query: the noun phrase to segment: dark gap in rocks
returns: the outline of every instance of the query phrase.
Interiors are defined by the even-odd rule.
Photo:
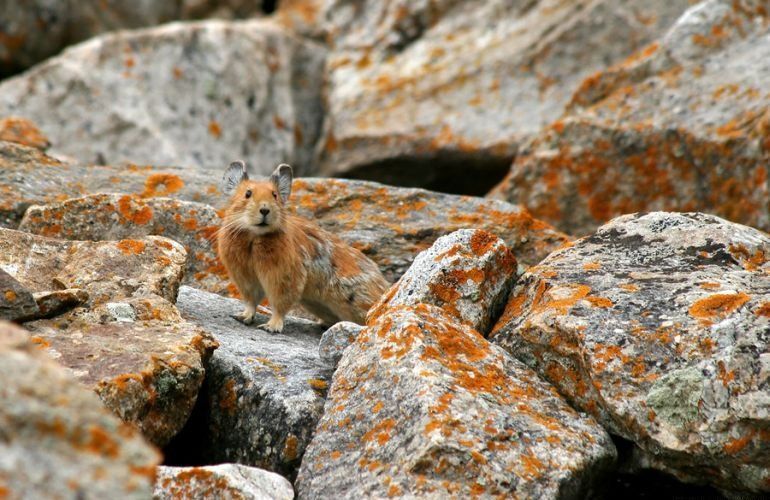
[[[711,487],[685,483],[680,481],[672,475],[652,469],[635,469],[633,465],[633,457],[636,444],[619,436],[611,435],[618,452],[618,467],[616,471],[608,475],[602,491],[595,497],[602,499],[646,500],[651,499],[693,499],[726,500],[726,497],[717,490]]]
[[[200,390],[196,403],[190,416],[184,427],[163,449],[164,460],[162,465],[175,466],[193,466],[212,465],[216,463],[206,456],[205,444],[207,440],[205,438],[208,432],[208,424],[207,409],[210,403],[207,385],[205,381]]]
[[[262,5],[262,10],[264,14],[268,15],[274,13],[277,8],[278,4],[278,0],[263,0]]]
[[[394,186],[423,188],[428,190],[446,193],[476,196],[484,196],[503,179],[510,169],[513,158],[479,154],[469,155],[453,152],[427,157],[412,157],[390,158],[359,166],[347,172],[342,176],[352,179],[374,181]]]

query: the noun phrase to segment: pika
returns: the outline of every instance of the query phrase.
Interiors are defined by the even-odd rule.
[[[272,315],[268,322],[258,327],[275,333],[282,332],[286,313],[298,303],[329,326],[342,320],[363,324],[368,310],[376,302],[389,286],[376,264],[359,251],[311,221],[290,213],[286,207],[291,193],[293,177],[291,166],[284,164],[279,165],[267,180],[250,180],[243,161],[236,161],[230,164],[223,177],[222,191],[230,197],[217,238],[218,252],[231,280],[237,287],[245,303],[242,321],[252,325],[257,305],[266,297],[272,309]]]

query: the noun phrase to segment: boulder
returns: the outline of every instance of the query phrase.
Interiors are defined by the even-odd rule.
[[[180,245],[170,240],[155,236],[140,240],[123,240],[116,242],[76,242],[55,240],[0,228],[0,266],[33,292],[66,291],[78,296],[76,289],[88,295],[85,304],[53,318],[25,323],[36,343],[73,372],[81,383],[97,392],[106,406],[123,419],[136,425],[152,443],[163,445],[184,426],[192,410],[204,378],[204,364],[217,344],[205,331],[181,318],[173,305],[183,270],[186,255]]]
[[[319,355],[320,359],[334,368],[338,365],[344,351],[348,347],[353,343],[364,327],[355,323],[344,321],[335,324],[323,333],[318,346]]]
[[[26,332],[8,323],[0,322],[0,434],[0,495],[4,498],[109,498],[144,499],[151,495],[155,468],[161,459],[160,454],[143,440],[140,434],[106,410],[96,395],[81,386],[68,371],[58,365],[36,347]]]
[[[40,312],[37,304],[30,290],[25,287],[12,276],[0,268],[0,320],[18,321],[33,317]]]
[[[502,240],[492,234],[482,230],[464,229],[440,238],[428,249],[418,255],[411,267],[371,310],[367,318],[368,324],[391,308],[404,305],[432,304],[441,308],[457,320],[482,333],[487,333],[504,305],[511,287],[516,278],[516,259]]]
[[[202,403],[201,430],[191,436],[207,462],[235,462],[267,469],[288,476],[293,475],[323,411],[324,400],[331,370],[318,356],[318,344],[323,327],[306,320],[289,317],[282,334],[272,334],[254,327],[244,325],[232,317],[242,312],[244,306],[238,301],[188,287],[181,286],[177,304],[184,317],[209,331],[220,344],[206,365],[206,400]],[[269,318],[262,316],[256,323],[264,323]]]
[[[199,467],[174,467],[162,466],[157,468],[157,476],[153,496],[154,500],[174,500],[182,498],[189,500],[205,500],[213,498],[225,500],[293,500],[294,492],[291,483],[280,475],[252,467],[234,464],[220,464],[222,465]]]
[[[108,163],[171,164],[216,171],[214,178],[218,183],[221,169],[237,157],[249,162],[253,172],[270,173],[281,161],[293,164],[297,173],[312,172],[313,162],[311,158],[322,120],[320,96],[325,50],[318,44],[292,36],[273,23],[263,20],[243,21],[206,21],[170,24],[141,30],[107,33],[80,44],[22,74],[0,83],[0,115],[22,115],[43,127],[54,145],[51,151],[72,156],[86,163]]]
[[[366,328],[343,355],[332,382],[323,417],[306,452],[295,485],[299,498],[381,498],[406,495],[423,498],[511,497],[516,498],[583,498],[591,492],[594,481],[614,463],[615,449],[608,434],[589,416],[581,415],[567,405],[551,386],[540,380],[535,373],[437,306],[423,304],[393,307]]]
[[[479,1],[364,1],[353,4],[344,0],[323,1],[322,12],[315,14],[332,49],[327,63],[328,79],[326,134],[321,147],[320,173],[469,194],[484,194],[507,171],[520,143],[560,116],[580,83],[592,73],[622,59],[657,38],[691,3],[687,0],[598,0],[515,2],[505,0]],[[306,2],[310,10],[316,2]]]
[[[600,228],[596,233],[554,253],[520,277],[501,319],[493,329],[492,339],[547,379],[577,408],[591,413],[612,433],[634,442],[648,465],[675,475],[683,481],[709,484],[725,490],[770,491],[770,459],[766,453],[770,420],[770,399],[766,388],[770,378],[770,235],[706,214],[656,212],[618,217]]]
[[[770,64],[766,55],[770,49],[770,15],[765,1],[737,0],[708,0],[691,7],[663,37],[618,66],[588,78],[573,97],[571,111],[542,132],[533,142],[520,150],[507,178],[493,191],[493,196],[526,205],[534,215],[574,235],[589,234],[613,216],[639,211],[703,211],[766,230],[770,229],[770,178],[767,165],[770,148],[770,96],[759,82],[770,77]]]
[[[37,127],[34,123],[24,118],[18,117],[7,117],[0,120],[0,141],[5,141],[17,143],[27,146],[44,150],[50,146],[50,142]]]

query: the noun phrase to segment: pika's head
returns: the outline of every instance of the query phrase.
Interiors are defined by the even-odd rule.
[[[280,229],[284,221],[286,204],[290,195],[292,182],[292,168],[286,164],[279,165],[267,180],[253,180],[249,179],[245,163],[239,160],[231,163],[223,177],[222,190],[225,194],[230,195],[230,200],[226,211],[225,220],[226,227],[236,230],[245,230],[260,235],[271,233]]]

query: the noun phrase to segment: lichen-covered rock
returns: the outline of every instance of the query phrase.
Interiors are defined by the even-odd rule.
[[[0,320],[17,321],[33,317],[40,312],[37,304],[30,290],[25,287],[12,276],[0,268]]]
[[[335,368],[338,364],[345,349],[352,344],[357,336],[365,327],[351,322],[339,322],[334,325],[324,332],[320,340],[318,348],[320,359]]]
[[[205,428],[202,435],[195,435],[208,460],[219,462],[236,462],[259,467],[291,476],[296,469],[322,412],[331,369],[318,357],[318,344],[323,328],[315,323],[290,317],[282,334],[272,334],[238,322],[232,317],[241,314],[243,307],[240,302],[182,285],[177,304],[183,316],[203,327],[213,335],[220,345],[207,364],[206,391],[208,398],[204,405]]]
[[[466,229],[441,237],[427,250],[419,254],[410,268],[371,310],[366,322],[370,324],[392,307],[423,303],[436,305],[459,321],[482,333],[486,333],[502,308],[516,276],[516,259],[502,240],[487,231]]]
[[[593,481],[613,463],[616,451],[608,434],[590,417],[577,413],[531,370],[436,306],[423,304],[393,308],[368,327],[345,352],[336,371],[323,416],[303,460],[296,484],[299,498],[359,498],[410,495],[425,498],[463,498],[498,495],[519,498],[583,498],[591,489]]]
[[[109,408],[126,421],[136,424],[151,442],[162,446],[183,427],[192,410],[204,377],[204,363],[217,344],[205,331],[181,318],[173,305],[183,270],[186,256],[180,245],[170,240],[154,236],[139,240],[123,240],[116,242],[87,242],[55,240],[0,228],[0,266],[35,293],[78,288],[88,295],[87,303],[52,319],[33,321],[25,325],[34,335],[33,340],[58,361],[68,367],[83,384],[94,389]]]
[[[84,290],[77,288],[60,290],[49,290],[41,292],[36,292],[33,297],[38,307],[38,312],[35,316],[35,319],[40,318],[50,318],[61,314],[73,308],[87,303],[89,299],[89,294]]]
[[[520,152],[508,176],[496,189],[493,195],[527,206],[534,215],[574,235],[585,235],[614,216],[639,211],[665,210],[678,211],[703,211],[766,230],[770,229],[770,173],[767,166],[770,149],[770,96],[760,83],[770,77],[770,16],[767,2],[747,0],[708,0],[691,7],[664,37],[620,65],[587,79],[573,98],[573,111],[552,125]]]
[[[184,245],[188,255],[183,282],[199,288],[217,293],[226,293],[235,289],[228,286],[229,282],[226,271],[217,258],[214,249],[215,237],[222,220],[215,209],[208,205],[169,198],[143,198],[138,195],[110,194],[96,194],[42,206],[30,206],[19,226],[19,230],[51,237],[75,240],[119,240],[127,238],[139,238],[151,235],[163,235]]]
[[[215,498],[219,500],[293,500],[294,492],[291,483],[280,475],[252,467],[235,464],[220,464],[222,465],[199,467],[174,467],[162,466],[157,468],[157,476],[153,496],[154,500],[207,500]]]
[[[557,251],[521,277],[491,338],[539,372],[578,408],[592,413],[609,431],[633,441],[646,456],[648,464],[691,482],[708,483],[727,490],[770,491],[770,459],[766,453],[770,420],[770,397],[767,390],[770,376],[770,235],[707,214],[654,213],[619,217],[567,249]]]
[[[343,0],[329,0],[322,4],[321,29],[332,46],[328,64],[328,124],[320,167],[323,174],[370,179],[393,184],[409,183],[450,192],[485,192],[507,168],[520,142],[560,116],[579,82],[592,73],[622,59],[653,40],[689,6],[689,0],[592,0],[523,2],[458,0],[428,1],[401,0],[386,2],[371,0],[353,3]]]
[[[17,143],[30,147],[41,149],[45,149],[51,144],[48,140],[37,127],[37,126],[27,119],[19,117],[7,117],[0,120],[0,141],[5,141]]]
[[[82,43],[16,77],[0,82],[0,115],[20,115],[29,118],[45,130],[53,144],[52,151],[69,155],[89,163],[160,163],[212,169],[217,172],[236,157],[250,162],[254,172],[270,173],[280,161],[290,162],[298,173],[311,172],[313,149],[322,124],[321,95],[325,50],[321,45],[290,35],[271,22],[265,20],[176,23],[141,30],[111,32]]]
[[[155,467],[160,461],[161,455],[145,442],[135,430],[109,413],[95,395],[77,383],[70,373],[52,361],[31,342],[29,335],[19,328],[0,321],[0,434],[0,497],[11,500],[33,498],[107,498],[146,499],[151,495]]]

